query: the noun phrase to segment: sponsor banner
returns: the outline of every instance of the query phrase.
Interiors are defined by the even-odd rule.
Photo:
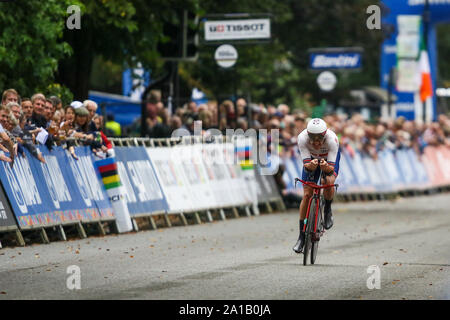
[[[207,144],[202,146],[201,152],[205,167],[213,193],[218,205],[222,207],[234,206],[235,199],[239,199],[240,196],[236,195],[238,190],[233,190],[236,184],[230,182],[229,173],[228,173],[230,169],[226,167],[222,147],[220,144]],[[245,180],[249,170],[239,175],[241,182],[249,189],[247,194],[251,194],[251,190]]]
[[[362,155],[362,159],[367,171],[372,186],[378,191],[392,191],[392,185],[390,185],[386,176],[385,177],[385,172],[381,165],[381,163],[377,158],[376,160],[371,157],[366,155]]]
[[[186,145],[184,146],[174,146],[171,150],[171,156],[174,161],[179,161],[182,170],[186,178],[186,182],[189,186],[188,189],[193,205],[192,210],[201,210],[219,207],[218,195],[214,193],[207,175],[207,173],[201,153],[202,145]],[[222,188],[229,187],[227,180],[222,183]]]
[[[295,193],[299,194],[303,192],[302,191],[303,187],[301,183],[297,183],[297,187],[295,189],[295,178],[302,178],[302,171],[299,171],[297,165],[296,167],[296,162],[297,164],[299,160],[300,159],[296,158],[289,157],[284,159],[285,172],[284,173],[282,177],[287,186],[289,191]]]
[[[167,147],[159,147],[157,148],[146,148],[147,153],[154,169],[168,206],[168,212],[181,212],[192,211],[194,206],[190,194],[189,185],[179,162],[176,158],[174,161],[171,155],[171,148]]]
[[[7,198],[4,192],[3,187],[0,186],[0,231],[5,230],[12,230],[17,229],[17,224]]]
[[[427,174],[433,186],[438,186],[445,185],[445,178],[444,174],[441,169],[436,152],[438,148],[429,146],[424,149],[424,152],[421,157],[422,162],[427,172]]]
[[[261,39],[270,39],[271,35],[270,23],[270,19],[244,19],[240,20],[230,20],[210,21],[206,21],[204,25],[204,30],[205,32],[204,37],[206,41],[229,40],[238,40]]]
[[[424,188],[428,187],[431,183],[427,174],[427,172],[424,165],[420,159],[420,158],[415,152],[413,149],[407,149],[404,151],[407,155],[407,159],[410,161],[412,169],[414,173],[414,179],[417,184],[418,187]]]
[[[223,144],[219,144],[219,148],[222,148],[223,154],[224,159],[227,170],[226,171],[231,182],[230,182],[232,186],[236,205],[246,205],[251,204],[252,200],[252,194],[249,188],[246,184],[245,175],[243,170],[239,164],[235,160],[236,158],[234,145],[231,143],[225,143]]]
[[[245,179],[246,175],[243,170],[241,166],[235,161],[236,157],[235,152],[235,148],[232,143],[223,143],[219,144],[215,144],[218,151],[217,153],[219,157],[219,162],[223,167],[226,177],[228,184],[231,189],[232,196],[234,205],[246,205],[251,204],[253,198],[251,197],[253,196],[250,189],[248,185],[246,185],[247,180]],[[230,192],[229,189],[226,191],[223,192]]]
[[[450,153],[448,148],[443,146],[437,147],[429,146],[424,149],[424,153],[421,158],[427,172],[429,178],[433,186],[439,186],[446,185],[450,184],[450,170],[448,169],[450,164]]]
[[[45,165],[37,160],[26,150],[26,158],[18,156],[12,170],[6,162],[0,162],[0,178],[20,228],[44,226],[82,221],[90,221],[108,217],[114,218],[113,211],[106,195],[103,191],[92,165],[93,160],[90,150],[86,147],[78,147],[75,151],[80,160],[75,160],[60,147],[55,147],[50,153],[46,147],[38,146],[46,161]]]
[[[343,70],[360,69],[362,66],[362,53],[358,52],[311,52],[309,57],[310,61],[310,69],[315,70]]]
[[[351,158],[346,151],[341,149],[341,155],[339,163],[339,173],[335,183],[339,185],[338,192],[355,192],[360,188],[354,171]]]
[[[168,206],[155,172],[152,165],[147,152],[145,148],[141,147],[115,147],[118,172],[122,183],[126,190],[125,196],[128,208],[131,215],[146,214],[150,214],[156,212],[164,212],[168,210]]]
[[[395,155],[398,171],[403,179],[405,186],[414,188],[417,187],[417,181],[418,183],[417,174],[414,169],[413,164],[408,153],[406,149],[395,150]]]
[[[402,165],[401,164],[403,159],[401,156],[399,157],[398,150],[396,154],[390,150],[384,150],[378,153],[379,160],[382,165],[382,169],[386,176],[388,182],[391,186],[391,190],[398,190],[404,187],[405,183],[411,180],[411,176],[409,172],[403,172],[410,168],[401,169]]]
[[[40,149],[43,153],[54,154],[56,150],[62,151],[57,154],[58,162],[70,191],[75,204],[77,205],[71,208],[76,208],[76,213],[81,221],[88,221],[102,219],[115,219],[114,211],[107,195],[102,186],[101,178],[97,173],[93,164],[95,160],[89,147],[76,147],[75,150],[78,160],[74,160],[67,151],[60,148],[56,148],[50,153],[46,147],[41,146]]]
[[[257,142],[255,137],[240,135],[234,137],[233,141],[234,145],[235,158],[239,162],[243,175],[246,184],[250,193],[254,209],[257,213],[258,195],[258,186],[255,175],[255,163],[257,159],[257,151],[258,147]]]
[[[442,172],[445,183],[448,184],[450,183],[450,147],[440,146],[436,148],[435,152],[437,160]]]
[[[258,191],[258,203],[270,202],[276,200],[280,199],[281,197],[278,191],[276,183],[273,176],[265,175],[261,175],[259,168],[255,168],[255,175],[257,183]]]

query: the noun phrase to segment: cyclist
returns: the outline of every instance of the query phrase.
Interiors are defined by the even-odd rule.
[[[297,141],[303,162],[304,167],[301,180],[317,183],[319,178],[320,170],[322,170],[322,184],[334,184],[336,178],[338,174],[340,156],[338,139],[336,135],[332,130],[328,129],[325,121],[319,118],[314,118],[309,121],[306,128],[298,135]],[[305,241],[305,234],[303,230],[306,213],[309,202],[313,194],[313,189],[304,184],[303,198],[300,204],[300,222],[299,220],[300,232],[299,237],[293,249],[297,253],[303,252],[303,248]],[[331,228],[333,224],[333,220],[331,206],[334,194],[334,188],[326,188],[323,192],[325,202],[324,211],[325,215],[324,220],[324,226],[327,230]]]

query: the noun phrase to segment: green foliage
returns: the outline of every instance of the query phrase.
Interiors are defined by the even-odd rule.
[[[438,26],[437,31],[437,37],[438,41],[437,46],[438,56],[439,76],[441,83],[437,85],[442,85],[450,87],[450,62],[448,58],[450,55],[450,24],[443,24]]]
[[[70,0],[49,0],[47,1],[20,1],[0,3],[0,90],[11,88],[17,89],[22,96],[29,96],[55,82],[53,77],[58,65],[58,60],[71,53],[71,48],[61,40],[67,17],[66,9],[70,5],[78,2]]]

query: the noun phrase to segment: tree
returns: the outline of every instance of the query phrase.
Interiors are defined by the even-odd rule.
[[[65,88],[54,82],[54,75],[58,66],[58,61],[72,52],[70,46],[61,40],[67,17],[66,8],[77,1],[67,0],[49,0],[47,1],[26,1],[0,2],[0,89],[15,88],[21,96],[30,96],[34,93],[39,91],[46,94],[56,92],[62,95],[70,95]]]
[[[134,67],[139,61],[146,68],[154,70],[154,74],[158,74],[163,64],[156,49],[158,42],[164,41],[163,26],[163,21],[174,15],[177,8],[189,8],[193,10],[198,10],[198,0],[190,0],[186,1],[178,0],[134,0],[130,1],[126,0],[82,0],[83,6],[80,30],[65,30],[63,39],[73,48],[74,54],[60,62],[59,66],[58,79],[69,87],[78,99],[87,98],[92,65],[95,57],[100,56],[103,60]]]
[[[236,90],[238,95],[251,95],[252,100],[275,104],[283,102],[295,107],[304,107],[308,96],[312,97],[312,102],[320,101],[322,94],[316,84],[317,75],[308,71],[308,49],[322,47],[346,47],[360,46],[365,49],[364,56],[363,72],[340,76],[338,85],[335,91],[336,97],[345,94],[349,89],[364,85],[377,84],[379,80],[379,54],[382,35],[380,31],[366,29],[366,8],[374,1],[366,0],[317,0],[251,1],[228,1],[219,7],[212,1],[202,2],[202,9],[208,13],[272,13],[272,40],[270,44],[262,45],[237,45],[239,58],[233,71],[224,71],[216,66],[213,58],[215,47],[202,47],[198,63],[182,65],[189,72],[184,72],[187,84],[195,79],[197,83],[211,90],[216,99],[223,99],[225,94],[229,98]],[[233,86],[238,89],[233,91]]]

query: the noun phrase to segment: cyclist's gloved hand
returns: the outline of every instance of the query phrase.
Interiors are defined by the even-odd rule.
[[[311,172],[316,170],[316,169],[319,164],[318,159],[314,159],[309,162],[310,163],[305,164],[305,168],[309,171],[311,171]]]

